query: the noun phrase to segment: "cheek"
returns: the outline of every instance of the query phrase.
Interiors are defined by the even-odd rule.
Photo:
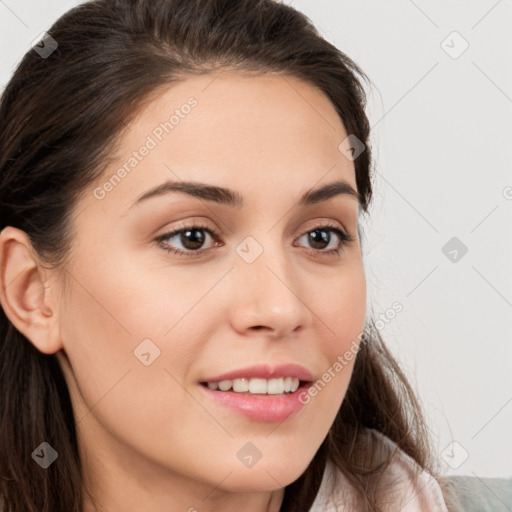
[[[313,296],[314,304],[320,318],[323,332],[322,341],[323,346],[322,350],[331,364],[348,349],[354,345],[354,340],[359,341],[364,330],[366,317],[366,280],[362,264],[356,264],[342,273],[338,279]]]
[[[324,357],[324,367],[319,378],[302,397],[303,403],[314,404],[315,409],[324,411],[324,415],[317,421],[323,425],[332,423],[343,400],[349,385],[358,351],[364,331],[366,315],[366,282],[362,266],[357,266],[352,272],[348,272],[334,284],[322,293],[312,297],[311,301],[315,300],[313,308],[319,312],[319,329],[320,349]]]
[[[78,382],[86,388],[88,395],[92,401],[98,400],[113,383],[130,367],[131,359],[130,354],[135,340],[131,334],[130,327],[125,320],[119,298],[109,290],[107,283],[99,287],[94,278],[86,280],[82,278],[80,282],[87,283],[87,288],[78,285],[74,286],[62,320],[61,332],[63,339],[64,349],[69,358]]]
[[[171,337],[165,338],[161,333],[169,328],[156,322],[156,314],[148,296],[141,296],[136,290],[145,290],[139,283],[129,279],[120,283],[119,276],[126,276],[117,268],[115,275],[96,272],[85,275],[74,275],[75,281],[62,318],[61,331],[65,351],[69,359],[73,373],[70,388],[78,387],[77,414],[79,420],[94,408],[94,414],[104,410],[107,418],[121,420],[129,414],[130,404],[141,404],[148,400],[147,390],[162,389],[162,379],[169,385],[169,377],[158,363],[167,352],[163,342],[169,344]],[[108,410],[104,409],[106,403],[113,408]],[[144,365],[149,359],[151,366]]]
[[[180,382],[186,381],[189,370],[197,359],[203,343],[207,343],[207,309],[193,307],[212,285],[208,282],[191,282],[186,276],[175,273],[173,279],[162,280],[161,275],[150,271],[133,271],[136,266],[112,253],[112,259],[117,262],[114,270],[103,261],[94,265],[94,269],[77,265],[73,271],[74,282],[62,319],[61,330],[65,351],[69,358],[80,393],[89,409],[101,401],[111,401],[117,388],[125,390],[116,398],[127,407],[128,403],[141,404],[161,399],[165,405],[161,410],[179,410],[179,386],[172,376]],[[115,414],[126,415],[126,409],[122,409]]]
[[[74,287],[67,308],[61,331],[72,370],[68,383],[73,397],[78,427],[87,435],[87,440],[103,446],[105,433],[133,447],[136,452],[151,454],[154,458],[162,457],[162,461],[180,460],[181,465],[187,452],[194,452],[195,441],[204,431],[204,412],[192,402],[180,384],[197,355],[185,342],[185,337],[179,337],[178,328],[164,336],[174,322],[170,303],[163,304],[149,294],[145,296],[127,293],[127,288],[121,288],[103,280],[91,278],[88,282],[88,290],[95,293],[93,297],[80,286]],[[172,455],[161,447],[163,442],[168,442],[176,454]],[[183,447],[173,446],[172,439],[181,439]],[[191,427],[183,433],[183,423]],[[137,285],[131,280],[130,288]],[[169,314],[164,314],[168,306]]]

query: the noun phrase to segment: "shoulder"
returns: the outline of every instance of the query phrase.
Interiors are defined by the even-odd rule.
[[[448,512],[439,483],[432,475],[424,470],[410,457],[396,446],[394,442],[379,432],[369,428],[368,434],[377,438],[383,450],[387,453],[392,453],[391,461],[379,482],[377,497],[382,512]],[[328,459],[319,492],[309,512],[357,512],[361,509],[355,491],[341,471]]]
[[[435,477],[421,467],[407,454],[403,451],[391,440],[379,432],[372,430],[372,434],[377,437],[394,452],[392,459],[382,478],[381,492],[384,512],[400,510],[402,512],[448,512],[441,488]]]

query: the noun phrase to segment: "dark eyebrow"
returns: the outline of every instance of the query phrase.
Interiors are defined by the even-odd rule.
[[[238,209],[243,207],[244,203],[243,197],[236,191],[221,187],[192,181],[166,181],[160,185],[147,191],[137,198],[130,208],[143,202],[151,198],[163,195],[172,192],[177,192],[186,194],[209,201],[211,201]],[[339,195],[345,195],[354,197],[360,202],[361,198],[359,193],[347,182],[343,180],[339,180],[315,189],[311,189],[305,192],[300,198],[298,202],[298,206],[303,206],[315,204],[332,198]]]
[[[356,198],[358,202],[361,202],[361,196],[349,183],[343,180],[339,180],[315,189],[311,189],[305,192],[298,201],[299,206],[304,206],[318,203],[332,198],[339,195],[344,195]]]

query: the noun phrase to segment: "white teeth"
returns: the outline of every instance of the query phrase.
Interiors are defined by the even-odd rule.
[[[230,380],[223,380],[218,383],[218,385],[221,391],[228,391],[232,386],[232,381]]]
[[[268,382],[267,386],[267,390],[268,394],[276,394],[283,393],[284,391],[284,385],[283,378],[278,378],[280,379],[270,379]]]
[[[238,392],[248,392],[249,390],[249,380],[245,379],[246,378],[242,378],[240,379],[235,379],[234,378],[232,388],[233,386],[233,391]]]
[[[249,379],[243,378],[231,380],[225,380],[218,382],[211,382],[207,383],[208,388],[214,390],[228,391],[232,389],[234,392],[260,394],[280,394],[294,392],[298,389],[300,382],[298,378],[286,377],[287,378],[279,377],[281,378],[269,379],[255,378]]]
[[[251,378],[249,382],[249,391],[250,393],[261,394],[267,393],[267,383],[266,379],[255,378]]]

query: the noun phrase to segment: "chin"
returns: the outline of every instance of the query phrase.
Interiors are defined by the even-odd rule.
[[[235,492],[261,492],[278,490],[290,484],[299,478],[307,468],[310,461],[306,461],[301,465],[290,465],[290,461],[284,458],[281,460],[264,464],[262,459],[250,468],[236,466],[230,470],[233,471],[225,481],[225,489]]]

